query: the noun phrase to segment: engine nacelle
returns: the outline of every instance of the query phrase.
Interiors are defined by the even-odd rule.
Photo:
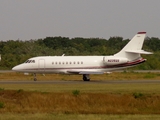
[[[126,58],[124,58],[118,57],[118,58],[113,56],[109,56],[107,57],[103,57],[103,63],[107,65],[114,65],[123,64],[128,62],[130,61]]]

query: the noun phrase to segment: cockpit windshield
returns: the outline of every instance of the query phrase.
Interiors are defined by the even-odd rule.
[[[28,60],[26,61],[24,62],[26,63],[35,63],[35,60]]]

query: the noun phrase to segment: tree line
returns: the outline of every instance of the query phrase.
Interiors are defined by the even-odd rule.
[[[64,53],[66,56],[73,55],[73,56],[80,55],[107,55],[111,55],[116,53],[122,49],[129,41],[129,39],[124,39],[121,37],[111,37],[107,40],[108,39],[96,38],[72,38],[57,36],[59,37],[47,37],[43,39],[33,40],[24,41],[20,40],[16,40],[0,41],[0,53],[2,57],[2,59],[0,63],[0,69],[10,69],[14,66],[18,64],[22,63],[26,60],[31,57],[40,56],[60,56]],[[147,62],[144,63],[133,68],[132,69],[153,70],[155,70],[160,69],[160,39],[158,38],[153,37],[151,38],[147,37],[144,42],[143,49],[154,53],[153,55],[142,55],[142,57],[146,58]]]

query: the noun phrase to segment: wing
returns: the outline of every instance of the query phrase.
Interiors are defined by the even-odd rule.
[[[104,72],[92,71],[76,71],[72,70],[74,71],[67,71],[68,73],[75,74],[104,74]]]

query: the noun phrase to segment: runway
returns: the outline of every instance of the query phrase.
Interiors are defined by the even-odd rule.
[[[70,81],[54,80],[46,81],[13,81],[9,80],[7,81],[0,81],[0,84],[142,84],[147,83],[154,84],[158,83],[156,84],[160,83],[160,80],[101,80],[99,81],[100,80],[96,80],[86,81],[88,82],[84,81],[79,81],[75,80],[74,82],[74,80]]]
[[[160,70],[134,70],[131,72],[135,72],[148,73],[159,73],[160,71]],[[16,71],[8,70],[0,70],[0,73],[9,73],[14,72]],[[116,72],[124,72],[124,70],[115,70],[117,71],[113,71]]]

